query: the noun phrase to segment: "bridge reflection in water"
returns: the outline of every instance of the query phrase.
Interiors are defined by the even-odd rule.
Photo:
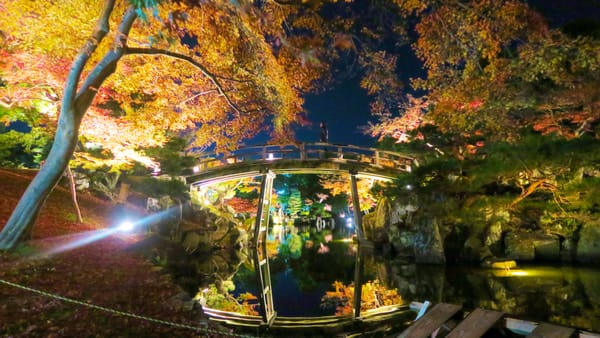
[[[362,219],[356,179],[364,177],[379,180],[389,180],[404,172],[408,172],[416,163],[414,158],[403,154],[368,148],[322,143],[297,145],[269,145],[240,149],[228,155],[204,155],[200,157],[200,163],[185,177],[185,181],[194,189],[234,179],[260,177],[261,185],[253,238],[253,262],[259,287],[260,316],[246,315],[203,307],[204,312],[213,320],[240,327],[264,328],[272,332],[286,329],[348,331],[358,330],[358,332],[388,330],[393,326],[402,325],[414,315],[410,313],[407,304],[385,304],[376,300],[379,304],[370,308],[365,308],[363,286],[369,283],[364,274],[364,258],[372,255],[372,244],[362,231]],[[271,195],[276,174],[349,174],[355,230],[354,247],[355,251],[354,262],[353,295],[346,297],[352,301],[350,314],[314,317],[283,317],[277,315],[276,304],[273,299],[273,286],[267,249],[269,238],[269,226],[271,219]]]

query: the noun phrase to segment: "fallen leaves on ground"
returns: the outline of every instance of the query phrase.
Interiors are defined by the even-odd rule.
[[[128,249],[136,240],[135,236],[110,236],[79,248],[48,257],[32,259],[32,255],[55,245],[57,236],[71,235],[76,233],[107,228],[111,220],[111,204],[90,195],[80,194],[79,201],[84,220],[83,224],[76,223],[75,212],[68,189],[57,187],[48,199],[32,232],[32,240],[22,245],[16,253],[0,253],[0,279],[103,307],[134,314],[199,327],[199,310],[185,310],[179,300],[183,291],[166,275],[162,274],[143,258]],[[204,335],[200,332],[121,315],[75,304],[0,283],[0,336],[5,337],[191,337]],[[0,200],[0,227],[3,227],[34,172],[0,169],[0,187],[3,196]]]

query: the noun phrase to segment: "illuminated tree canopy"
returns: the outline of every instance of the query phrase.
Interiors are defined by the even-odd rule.
[[[369,130],[373,135],[390,136],[403,142],[408,140],[406,133],[422,122],[435,124],[443,131],[455,133],[483,133],[491,139],[517,139],[520,128],[532,128],[543,133],[555,132],[566,137],[578,137],[587,132],[591,132],[600,119],[598,95],[598,82],[600,67],[600,41],[591,34],[567,34],[559,29],[549,27],[542,16],[524,2],[516,0],[497,1],[487,0],[459,1],[415,1],[403,0],[398,2],[406,14],[416,19],[417,38],[412,46],[416,54],[424,64],[426,76],[412,80],[413,88],[426,91],[426,97],[398,102],[398,116],[381,115],[379,124],[373,125]]]
[[[599,118],[600,43],[596,36],[551,29],[541,16],[521,0],[442,1],[438,0],[339,1],[217,0],[201,1],[149,0],[59,1],[0,0],[0,117],[6,124],[23,118],[22,113],[40,116],[28,119],[55,137],[45,165],[26,192],[0,236],[0,248],[10,248],[28,233],[44,200],[75,155],[77,161],[94,160],[81,155],[82,144],[99,144],[113,156],[103,162],[112,167],[135,162],[154,167],[156,163],[143,149],[163,145],[171,135],[187,135],[190,148],[228,150],[262,133],[269,134],[273,143],[293,141],[292,125],[306,123],[303,110],[304,94],[322,91],[337,81],[357,78],[371,100],[371,111],[381,122],[370,127],[371,135],[407,140],[409,133],[423,123],[433,123],[443,132],[484,134],[491,139],[515,139],[519,127],[530,127],[542,133],[555,132],[570,138],[595,131]],[[398,70],[403,61],[401,47],[409,44],[425,66],[426,76],[412,80],[411,87],[427,94],[408,99]]]
[[[395,25],[399,9],[393,2],[352,8],[349,3],[328,2],[232,1],[91,1],[35,2],[3,0],[0,10],[6,19],[2,21],[0,102],[5,108],[22,107],[31,108],[50,116],[49,125],[56,123],[56,136],[46,164],[26,192],[0,236],[0,248],[12,247],[31,226],[44,200],[70,161],[80,136],[86,141],[99,143],[114,154],[114,164],[133,161],[155,165],[140,149],[163,144],[168,134],[185,132],[193,134],[191,147],[215,146],[217,150],[230,149],[261,132],[269,132],[274,142],[294,139],[289,125],[303,122],[302,110],[303,94],[324,87],[331,79],[330,70],[334,61],[354,58],[363,70],[364,85],[379,103],[373,109],[386,109],[400,85],[393,70],[395,58],[381,49],[380,38],[404,32],[400,25]],[[367,9],[386,23],[366,26],[360,22],[359,10]]]

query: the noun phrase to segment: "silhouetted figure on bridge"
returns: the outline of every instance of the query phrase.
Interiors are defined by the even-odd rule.
[[[328,141],[328,132],[326,124],[323,120],[320,124],[321,131],[320,132],[320,142],[327,143]]]

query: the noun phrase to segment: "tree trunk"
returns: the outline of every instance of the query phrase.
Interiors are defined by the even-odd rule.
[[[78,223],[83,223],[83,221],[80,208],[78,204],[77,195],[76,184],[74,176],[70,167],[67,164],[67,168],[66,171],[69,179],[70,189],[74,206],[75,210],[76,210],[77,220]]]
[[[34,223],[47,197],[58,182],[62,176],[74,151],[76,145],[78,134],[78,130],[81,119],[76,118],[77,114],[71,110],[69,111],[63,111],[60,116],[56,136],[50,152],[46,160],[45,164],[34,178],[17,204],[5,226],[0,234],[0,250],[6,250],[11,249],[20,241],[29,238]]]
[[[55,139],[45,164],[34,178],[24,193],[0,234],[0,250],[10,250],[19,242],[29,237],[36,219],[46,199],[61,177],[68,165],[76,146],[80,124],[83,117],[90,106],[104,80],[114,72],[117,64],[127,47],[127,38],[134,21],[137,17],[134,6],[128,7],[117,29],[112,49],[108,51],[86,76],[82,78],[84,67],[99,44],[109,32],[109,20],[116,0],[105,0],[104,7],[97,23],[95,30],[76,56],[67,77],[64,88],[60,114]]]

